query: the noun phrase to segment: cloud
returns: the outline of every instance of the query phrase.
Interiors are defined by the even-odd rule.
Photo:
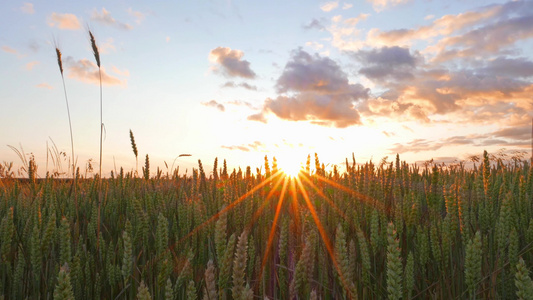
[[[345,3],[344,2],[342,9],[345,10],[349,9],[353,7],[353,4]]]
[[[41,83],[36,85],[36,87],[41,88],[49,89],[53,89],[53,87],[47,83],[45,82],[46,83]]]
[[[251,150],[258,151],[264,148],[264,144],[262,142],[258,141],[255,141],[252,143],[240,145],[226,146],[221,146],[221,148],[231,150],[238,150],[246,152],[250,152]]]
[[[34,14],[35,12],[34,7],[32,3],[24,3],[22,7],[20,7],[20,11],[21,11],[26,14]]]
[[[232,81],[228,81],[221,86],[224,88],[234,88],[241,87],[249,90],[253,90],[256,91],[257,89],[257,87],[253,85],[251,85],[245,82],[239,83],[236,84],[236,83]]]
[[[509,58],[500,56],[500,57],[488,61],[485,67],[481,68],[479,71],[483,73],[499,76],[520,77],[529,77],[533,76],[533,62],[524,57],[518,58]]]
[[[115,74],[128,77],[130,76],[129,70],[126,69],[122,70],[118,69],[116,66],[112,66],[112,70]]]
[[[496,131],[492,133],[492,135],[498,138],[503,138],[516,140],[529,141],[531,140],[531,132],[532,128],[531,128],[528,123],[527,125],[519,127],[507,127]]]
[[[242,60],[244,53],[239,50],[233,50],[227,47],[218,47],[210,51],[209,57],[210,61],[218,65],[219,66],[214,68],[215,72],[221,71],[225,76],[232,77],[241,77],[251,79],[255,78],[256,74],[250,69],[250,63],[246,60]]]
[[[453,136],[435,141],[431,141],[424,139],[415,139],[406,143],[396,143],[393,147],[389,149],[390,153],[403,153],[410,152],[415,153],[427,151],[432,151],[451,146],[471,145],[479,147],[487,146],[514,147],[530,146],[531,130],[530,124],[526,124],[519,127],[508,127],[492,132],[479,134],[475,134],[463,136]]]
[[[376,28],[369,31],[367,37],[368,42],[374,46],[383,45],[405,45],[410,44],[416,40],[427,40],[438,36],[442,36],[446,37],[451,35],[456,32],[460,32],[465,29],[478,26],[489,20],[495,19],[502,10],[502,6],[497,6],[494,5],[481,8],[476,11],[469,11],[453,15],[445,15],[435,20],[429,25],[419,26],[412,29],[405,28],[382,31]],[[429,20],[431,15],[425,17],[424,20]]]
[[[315,29],[320,30],[324,30],[325,28],[324,24],[323,26],[323,21],[321,21],[317,19],[313,18],[308,24],[304,25],[303,26],[304,29],[308,30]]]
[[[113,51],[113,52],[117,50],[116,49],[114,45],[113,46],[114,40],[113,38],[107,38],[107,40],[102,43],[99,43],[98,48],[100,54],[107,54]]]
[[[374,80],[381,80],[389,78],[401,80],[415,77],[412,73],[418,63],[422,61],[422,59],[418,52],[411,54],[409,49],[396,46],[390,47],[385,47],[369,50],[360,50],[354,54],[357,60],[359,60],[364,67],[359,70],[360,74],[364,75],[368,78]]]
[[[71,57],[67,57],[64,62],[67,67],[68,73],[68,77],[78,80],[82,82],[94,84],[99,85],[100,79],[97,65],[91,61],[85,59],[75,60]],[[126,80],[122,80],[118,78],[108,74],[102,66],[101,70],[102,84],[107,85],[117,85],[124,86],[128,83]]]
[[[201,104],[208,107],[212,107],[216,108],[221,111],[224,112],[225,110],[225,108],[223,104],[221,104],[214,100],[210,100],[209,102],[202,102]]]
[[[129,30],[133,28],[130,24],[125,23],[118,21],[111,16],[111,13],[104,8],[102,8],[102,12],[100,13],[96,10],[93,11],[91,16],[91,20],[101,23],[108,26],[112,26],[121,29],[125,30]]]
[[[12,48],[8,46],[2,46],[1,48],[4,52],[12,54],[19,55],[18,51],[17,50]]]
[[[382,132],[386,137],[390,137],[395,136],[397,135],[393,132],[387,131],[382,131]]]
[[[301,49],[297,49],[291,53],[291,60],[286,64],[282,74],[278,79],[276,86],[279,96],[275,98],[269,98],[265,100],[262,112],[251,116],[247,119],[257,121],[266,122],[265,114],[272,113],[282,119],[293,121],[309,121],[314,124],[326,126],[345,127],[361,123],[359,113],[356,108],[356,101],[368,98],[368,90],[359,84],[352,84],[348,82],[347,76],[336,62],[327,57],[321,57],[317,54],[311,55]]]
[[[53,12],[47,19],[47,24],[51,27],[56,27],[60,29],[73,30],[77,30],[81,28],[80,22],[79,21],[77,17],[73,14],[66,13],[64,14],[57,13]]]
[[[128,8],[127,12],[136,19],[136,23],[139,24],[145,19],[146,16],[147,15],[139,11],[134,11],[131,7],[129,8]]]
[[[337,1],[330,1],[325,3],[320,6],[320,9],[325,12],[329,12],[337,8],[339,4],[339,2]]]
[[[253,104],[247,101],[237,100],[232,100],[234,101],[229,101],[225,103],[227,104],[239,106],[245,106],[251,109],[257,109]]]
[[[372,4],[375,11],[379,12],[396,5],[403,4],[408,2],[411,0],[368,0],[366,1]]]
[[[533,37],[533,14],[517,17],[491,24],[478,28],[473,29],[464,34],[450,37],[443,38],[434,48],[438,50],[439,54],[436,58],[436,61],[445,61],[459,57],[480,57],[484,54],[492,54],[496,53],[520,40],[528,39]]]
[[[405,153],[410,152],[415,153],[427,151],[434,151],[444,147],[466,145],[470,145],[474,144],[476,140],[480,136],[473,135],[471,136],[454,136],[437,141],[429,141],[425,139],[415,139],[411,141],[404,144],[400,143],[396,143],[393,147],[389,149],[390,153]]]
[[[332,35],[331,44],[335,47],[341,50],[350,51],[355,51],[361,49],[364,45],[364,40],[360,38],[361,30],[357,28],[357,24],[362,21],[367,19],[370,15],[361,13],[357,17],[346,19],[344,20],[341,15],[335,16],[331,19],[332,23],[327,29],[330,33]]]
[[[34,66],[35,66],[41,62],[38,61],[34,61],[27,63],[25,66],[26,70],[32,70]]]

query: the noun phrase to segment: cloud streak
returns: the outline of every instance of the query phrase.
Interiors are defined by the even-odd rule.
[[[202,102],[201,104],[208,107],[212,107],[217,109],[222,112],[226,111],[225,110],[225,108],[223,104],[219,103],[215,100],[211,100],[207,102]]]
[[[231,150],[237,150],[245,152],[256,151],[260,151],[265,148],[263,147],[265,146],[262,142],[258,141],[255,141],[252,143],[240,145],[225,146],[221,146],[221,148]]]
[[[95,10],[92,12],[91,16],[91,20],[98,22],[105,25],[115,27],[124,30],[130,30],[134,27],[129,24],[118,21],[111,16],[111,13],[104,8],[102,8],[101,13],[99,11]]]

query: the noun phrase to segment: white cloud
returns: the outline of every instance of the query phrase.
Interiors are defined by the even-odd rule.
[[[118,21],[111,16],[111,13],[104,8],[102,8],[102,12],[100,13],[96,10],[94,10],[91,16],[92,21],[93,20],[109,26],[113,26],[118,28],[120,29],[129,30],[133,28],[130,24],[125,23]]]
[[[114,40],[113,38],[107,38],[105,42],[99,44],[98,47],[100,53],[103,54],[107,54],[113,51],[113,52],[117,50],[116,49],[114,45],[113,46]]]
[[[366,1],[370,3],[374,6],[373,7],[376,12],[380,12],[390,7],[409,2],[411,0],[368,0]]]
[[[139,24],[145,19],[146,16],[147,15],[139,11],[134,11],[131,7],[129,8],[128,8],[127,12],[136,19],[136,23]]]
[[[344,2],[342,9],[345,10],[349,9],[353,7],[353,4],[345,3]]]
[[[320,8],[321,10],[325,12],[329,12],[337,8],[339,4],[339,2],[337,1],[330,1],[332,2],[327,2],[321,5]]]

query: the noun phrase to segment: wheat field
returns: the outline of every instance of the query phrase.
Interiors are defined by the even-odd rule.
[[[482,161],[475,167],[432,165],[419,167],[399,161],[379,164],[347,162],[347,170],[326,172],[316,155],[314,167],[309,161],[297,177],[286,177],[271,160],[265,159],[264,171],[252,172],[250,167],[231,171],[215,162],[212,174],[205,174],[201,161],[191,176],[171,174],[137,177],[134,172],[121,172],[101,180],[102,201],[99,207],[99,178],[78,177],[76,181],[47,177],[43,180],[2,177],[0,183],[0,296],[5,299],[340,299],[532,299],[533,287],[528,268],[533,261],[533,210],[532,203],[533,169],[527,161],[504,162],[491,160],[485,151]]]

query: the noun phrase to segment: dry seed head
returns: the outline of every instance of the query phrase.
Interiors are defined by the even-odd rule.
[[[61,59],[62,55],[62,54],[60,50],[56,46],[56,51],[58,64],[61,74],[62,75],[63,75],[63,71],[62,58]]]
[[[132,130],[130,128],[130,139],[132,146],[133,152],[136,158],[138,157],[138,152],[134,137]]]
[[[100,68],[100,59],[98,47],[97,47],[94,36],[90,30],[89,31],[90,39],[93,52],[98,67]]]

